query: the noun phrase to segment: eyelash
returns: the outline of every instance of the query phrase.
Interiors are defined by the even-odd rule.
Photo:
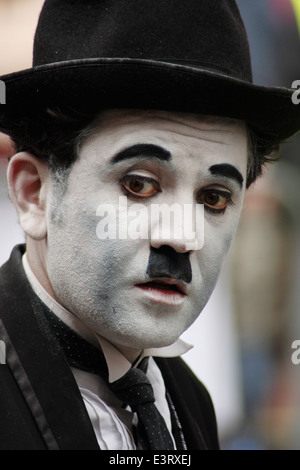
[[[223,191],[219,189],[213,188],[209,188],[199,191],[197,195],[198,197],[204,195],[204,196],[210,193],[214,194],[218,197],[222,197],[226,199],[226,204],[223,208],[219,209],[215,209],[215,208],[209,206],[208,203],[201,202],[199,202],[204,204],[205,208],[206,211],[212,214],[215,214],[220,215],[224,214],[228,206],[230,206],[234,204],[232,199],[232,195],[231,192]]]
[[[133,200],[148,199],[155,196],[157,193],[161,192],[160,186],[158,182],[152,178],[136,174],[129,174],[120,179],[119,181],[126,196]],[[197,199],[201,197],[209,194],[213,194],[219,197],[223,197],[226,201],[226,205],[220,209],[217,209],[209,206],[208,203],[196,201],[200,204],[204,204],[204,207],[207,212],[214,215],[220,215],[224,214],[228,206],[233,205],[232,196],[231,192],[222,190],[215,188],[207,188],[200,190],[197,194]],[[126,187],[126,183],[130,182],[134,179],[142,183],[148,183],[154,185],[154,193],[150,195],[146,195],[136,194],[131,190]]]
[[[129,197],[133,199],[150,198],[154,196],[158,193],[161,192],[160,186],[158,182],[152,178],[140,175],[131,174],[129,175],[125,175],[119,182],[122,186],[122,188],[125,194]],[[134,194],[134,191],[130,190],[126,187],[126,183],[130,183],[129,182],[134,180],[139,181],[139,182],[152,184],[154,188],[154,194],[148,195]]]

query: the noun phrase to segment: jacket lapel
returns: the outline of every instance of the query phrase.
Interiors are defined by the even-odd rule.
[[[154,358],[162,373],[166,387],[166,389],[170,396],[179,419],[186,444],[188,450],[218,450],[219,446],[214,409],[209,395],[202,383],[198,380],[180,357],[166,359],[162,358]]]
[[[48,323],[44,317],[42,304],[32,290],[28,282],[21,263],[21,258],[24,251],[24,246],[14,248],[10,260],[0,269],[0,289],[1,335],[5,339],[7,354],[7,363],[10,368],[43,437],[48,449],[73,450],[95,450],[99,448],[91,423],[75,380],[63,353],[57,343]]]

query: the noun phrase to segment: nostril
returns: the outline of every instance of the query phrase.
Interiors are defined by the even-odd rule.
[[[181,242],[179,241],[159,240],[155,240],[151,239],[151,248],[156,249],[160,249],[163,247],[169,248],[177,253],[189,255],[193,250],[194,252],[194,244]]]
[[[159,248],[151,247],[151,251],[152,249],[154,252],[162,254],[162,255],[172,257],[177,255],[178,253],[176,249],[168,245],[161,245]],[[189,252],[185,252],[183,253],[179,253],[181,255],[185,256],[189,256]]]

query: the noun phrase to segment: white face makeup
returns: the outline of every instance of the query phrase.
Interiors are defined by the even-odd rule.
[[[46,262],[49,278],[57,298],[62,304],[98,333],[118,346],[136,349],[165,346],[175,341],[195,320],[207,302],[214,287],[225,256],[234,236],[244,200],[247,159],[247,138],[244,124],[236,121],[169,112],[112,110],[101,115],[98,129],[90,139],[83,144],[80,154],[69,175],[67,191],[59,204],[60,217],[55,221],[51,216],[51,203],[48,208],[47,257]],[[116,239],[98,240],[96,229],[99,219],[96,214],[99,204],[113,204],[117,209],[120,196],[127,196],[128,207],[140,202],[150,209],[151,204],[204,204],[205,221],[204,234],[204,245],[199,251],[189,251],[187,241],[170,236],[169,240],[151,239]],[[159,258],[161,247],[165,271],[155,265]]]

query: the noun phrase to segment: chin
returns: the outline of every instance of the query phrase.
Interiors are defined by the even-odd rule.
[[[165,334],[162,330],[159,334],[152,335],[154,333],[148,331],[141,334],[141,330],[135,334],[123,335],[117,338],[117,343],[121,346],[129,348],[141,350],[151,348],[159,348],[168,346],[174,343],[179,337],[182,332],[170,334],[169,332]]]
[[[153,314],[153,307],[150,312],[146,311],[139,315],[142,309],[134,305],[130,312],[136,312],[135,315],[126,315],[123,308],[121,314],[112,319],[112,315],[104,320],[99,321],[99,316],[94,316],[92,321],[89,326],[96,332],[114,345],[130,349],[139,350],[150,348],[159,348],[168,346],[174,343],[181,335],[193,322],[198,315],[186,315],[182,311],[175,312],[173,308],[170,312],[160,309]]]

